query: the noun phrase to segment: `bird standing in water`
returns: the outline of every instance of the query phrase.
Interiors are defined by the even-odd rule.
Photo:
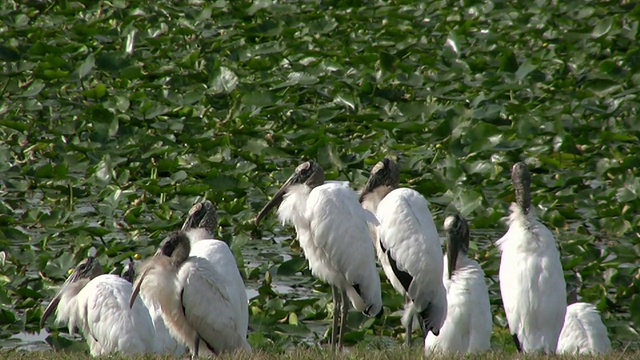
[[[349,300],[355,309],[369,316],[377,315],[382,309],[382,302],[379,276],[375,264],[375,254],[368,228],[370,223],[377,224],[375,216],[359,206],[356,193],[348,187],[348,183],[334,182],[325,182],[324,173],[321,167],[315,162],[307,161],[297,167],[295,171],[281,188],[260,212],[256,218],[256,225],[273,208],[279,205],[278,214],[281,221],[292,223],[296,230],[298,239],[313,275],[332,285],[334,313],[331,344],[342,349]]]

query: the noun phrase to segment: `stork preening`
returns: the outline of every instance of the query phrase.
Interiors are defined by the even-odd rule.
[[[360,207],[356,193],[350,189],[347,183],[337,182],[325,182],[324,172],[317,163],[310,161],[302,163],[256,217],[256,225],[273,208],[279,205],[278,214],[281,221],[292,223],[296,230],[298,239],[314,275],[332,286],[334,310],[331,344],[342,349],[349,300],[354,308],[368,316],[377,315],[382,309],[380,281],[375,264],[375,256],[369,231],[369,225],[378,223],[374,215]]]
[[[595,355],[609,353],[612,349],[611,343],[608,337],[606,326],[603,323],[599,313],[596,308],[592,304],[581,302],[575,302],[567,307],[563,328],[560,334],[557,347],[556,352],[560,354],[571,354],[575,355],[582,354]]]
[[[469,245],[469,229],[466,220],[458,215],[445,218],[444,226],[447,236],[447,252],[444,258],[444,266],[445,270],[443,280],[446,290],[448,307],[446,319],[437,337],[432,334],[428,334],[425,340],[425,351],[427,355],[434,352],[466,354],[490,350],[490,341],[493,324],[489,298],[484,272],[478,263],[467,256]]]
[[[87,341],[92,356],[119,353],[128,355],[165,352],[155,340],[155,330],[148,310],[141,300],[137,300],[129,306],[129,299],[132,293],[132,284],[119,276],[110,274],[102,274],[102,268],[96,258],[92,256],[80,262],[62,286],[59,292],[45,309],[40,322],[40,327],[43,328],[46,320],[55,310],[57,323],[67,322],[69,332],[73,334],[76,328],[80,329]]]
[[[223,274],[219,274],[207,259],[196,256],[189,256],[191,248],[190,240],[185,232],[180,231],[172,234],[164,241],[154,257],[141,265],[141,275],[136,281],[130,301],[132,306],[138,292],[160,304],[163,318],[172,335],[190,349],[192,356],[218,354],[251,348],[243,335],[247,333],[240,328],[239,320],[235,314],[233,301],[223,284]]]
[[[526,164],[520,161],[512,167],[512,178],[516,201],[510,208],[509,228],[506,234],[496,243],[501,252],[501,259],[499,273],[500,288],[507,319],[517,350],[526,352],[543,351],[548,354],[555,352],[565,316],[566,306],[566,287],[560,257],[554,236],[536,217],[531,202],[530,186],[531,176]]]
[[[430,331],[437,336],[445,320],[447,309],[446,292],[442,281],[443,271],[443,255],[437,230],[427,200],[415,190],[404,188],[399,188],[400,172],[397,166],[392,160],[386,158],[375,165],[365,186],[361,193],[360,202],[364,208],[373,212],[379,220],[379,224],[373,232],[375,236],[374,241],[379,259],[386,275],[394,288],[406,298],[405,312],[402,321],[406,329],[406,343],[410,345],[414,318],[417,317],[424,336]]]

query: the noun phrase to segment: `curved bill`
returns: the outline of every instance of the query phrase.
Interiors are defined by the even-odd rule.
[[[448,279],[451,280],[453,272],[454,272],[456,267],[458,256],[460,250],[459,246],[459,242],[454,237],[450,235],[448,240],[447,253],[448,267],[447,272],[448,270]]]
[[[255,219],[256,225],[259,225],[260,221],[275,207],[281,204],[284,199],[284,196],[287,192],[290,187],[295,184],[300,183],[300,175],[298,171],[295,171],[289,178],[278,191],[273,197],[263,208],[259,213]]]
[[[377,163],[372,169],[369,177],[359,197],[359,202],[362,203],[367,195],[382,186],[386,186],[389,187],[389,191],[398,185],[400,177],[400,174],[396,164],[391,159],[385,158]]]
[[[79,279],[80,279],[83,272],[79,269],[81,265],[77,265],[72,274],[68,277],[62,286],[59,291],[46,308],[42,316],[39,324],[41,329],[43,328],[46,320],[57,308],[59,304],[62,294],[66,291],[68,287]],[[87,266],[91,269],[93,259],[94,258],[90,257],[86,261]]]
[[[164,256],[161,251],[161,249],[158,249],[152,258],[143,263],[140,269],[144,269],[134,284],[133,290],[129,300],[129,304],[130,308],[132,308],[138,295],[140,291],[141,286],[144,279],[148,274],[150,270],[156,266],[155,262],[159,257]]]
[[[39,324],[41,329],[43,330],[46,319],[54,312],[58,305],[60,301],[61,293],[58,293],[52,300],[47,307],[44,312],[42,316]]]
[[[150,266],[151,267],[147,267],[138,279],[134,285],[133,291],[129,300],[129,304],[130,308],[132,308],[138,295],[140,291],[140,288],[144,279],[144,278],[152,267]]]
[[[465,220],[457,214],[456,216],[448,217],[445,221],[445,229],[447,229],[448,244],[447,245],[448,278],[451,279],[456,268],[458,256],[461,251],[465,253],[468,251],[469,237],[469,230]]]

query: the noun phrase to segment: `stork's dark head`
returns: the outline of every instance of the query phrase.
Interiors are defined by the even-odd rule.
[[[181,231],[178,231],[171,234],[161,243],[159,248],[152,259],[146,261],[141,267],[143,269],[141,274],[134,284],[133,291],[129,301],[130,308],[132,308],[139,293],[144,280],[152,270],[159,265],[161,266],[166,265],[166,257],[169,261],[169,266],[179,267],[189,258],[190,248],[191,248],[190,241],[185,232]]]
[[[448,277],[450,280],[456,268],[458,256],[461,253],[466,256],[469,246],[469,230],[467,222],[464,218],[459,215],[454,215],[446,218],[444,224],[444,228],[447,235],[447,243]]]
[[[189,211],[188,216],[182,227],[182,231],[185,231],[196,228],[201,228],[206,230],[211,237],[215,238],[218,224],[217,209],[210,201],[206,200],[192,206],[192,207]]]
[[[160,247],[156,254],[156,256],[164,255],[170,258],[172,263],[176,266],[179,266],[186,261],[189,256],[190,248],[190,243],[189,239],[186,234],[182,231],[178,231],[173,233],[161,243]]]
[[[269,201],[256,217],[256,224],[258,225],[262,218],[273,208],[281,204],[284,199],[284,196],[291,186],[298,184],[304,184],[312,188],[316,187],[323,184],[325,179],[323,170],[317,162],[307,161],[298,166],[294,172],[274,196],[270,202]]]
[[[82,281],[87,282],[96,277],[103,274],[103,270],[98,260],[95,257],[91,256],[81,261],[81,262],[76,266],[71,274],[67,279],[57,294],[52,300],[45,310],[41,318],[40,327],[43,328],[46,319],[54,312],[58,305],[61,297],[72,285]]]
[[[394,161],[388,158],[385,158],[376,164],[371,171],[369,178],[362,191],[359,200],[362,204],[366,196],[366,195],[379,189],[384,189],[384,195],[391,191],[399,186],[400,178],[400,170]]]
[[[518,162],[513,166],[512,171],[512,180],[515,193],[516,202],[521,208],[524,213],[528,213],[531,206],[531,195],[530,191],[531,183],[531,175],[527,166],[524,162]]]

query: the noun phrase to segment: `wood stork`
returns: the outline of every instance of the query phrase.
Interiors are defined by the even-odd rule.
[[[161,352],[155,341],[155,330],[148,311],[142,301],[138,300],[129,306],[128,300],[132,293],[132,287],[131,283],[116,275],[108,274],[102,274],[102,268],[95,257],[89,257],[79,263],[63,285],[59,292],[45,309],[40,322],[40,327],[43,328],[46,320],[52,312],[56,311],[56,323],[67,322],[69,330],[72,335],[77,327],[81,330],[89,345],[91,355],[96,356],[118,352],[126,355]]]
[[[512,178],[516,201],[510,208],[509,228],[506,234],[496,243],[501,252],[499,275],[501,293],[507,319],[517,350],[526,352],[543,351],[550,354],[555,351],[564,320],[566,308],[566,287],[560,257],[553,234],[537,219],[531,204],[531,196],[530,192],[531,176],[526,164],[520,161],[512,167]]]
[[[367,182],[361,193],[360,200],[364,208],[375,213],[380,223],[374,232],[378,258],[388,279],[396,290],[406,297],[407,302],[402,322],[406,329],[406,343],[410,345],[414,318],[418,318],[425,337],[430,330],[434,335],[438,335],[445,320],[447,309],[446,291],[442,282],[443,272],[443,255],[438,234],[426,199],[416,191],[406,188],[399,188],[400,171],[392,160],[385,158],[374,166]]]
[[[469,246],[469,230],[466,220],[458,215],[446,217],[444,224],[444,228],[447,234],[447,253],[444,258],[444,268],[446,269],[443,280],[447,293],[447,301],[448,305],[447,316],[438,336],[429,333],[425,341],[425,351],[427,355],[433,352],[458,353],[460,354],[486,351],[490,349],[490,343],[492,328],[492,319],[488,291],[485,281],[485,275],[481,267],[475,260],[468,258],[467,254]]]
[[[557,347],[556,352],[560,354],[587,354],[594,355],[607,353],[612,350],[612,346],[607,334],[607,328],[603,323],[599,313],[596,308],[592,304],[581,302],[576,302],[567,307],[563,328],[560,334]]]
[[[196,204],[191,208],[182,228],[189,238],[191,247],[190,256],[197,256],[208,260],[215,271],[220,275],[218,284],[225,287],[234,309],[234,317],[238,322],[238,330],[244,339],[247,335],[249,315],[248,310],[248,301],[245,286],[234,257],[227,243],[214,238],[218,224],[215,206],[210,201],[206,200]]]
[[[256,217],[256,225],[273,208],[279,205],[278,214],[281,221],[293,223],[296,230],[298,239],[314,275],[332,286],[334,306],[334,315],[331,342],[335,346],[342,348],[348,310],[347,298],[354,308],[368,316],[377,315],[382,309],[380,281],[376,268],[374,250],[368,228],[368,223],[377,224],[375,216],[359,206],[356,193],[350,189],[347,182],[325,182],[323,169],[316,163],[309,161],[301,164]]]
[[[245,349],[250,349],[239,323],[235,315],[231,297],[222,284],[225,279],[213,268],[208,260],[197,256],[189,256],[191,247],[189,238],[185,232],[180,231],[170,235],[161,245],[155,256],[142,264],[140,277],[136,281],[130,301],[132,307],[139,292],[160,304],[163,318],[172,335],[189,348],[193,357],[203,354],[208,355]]]

